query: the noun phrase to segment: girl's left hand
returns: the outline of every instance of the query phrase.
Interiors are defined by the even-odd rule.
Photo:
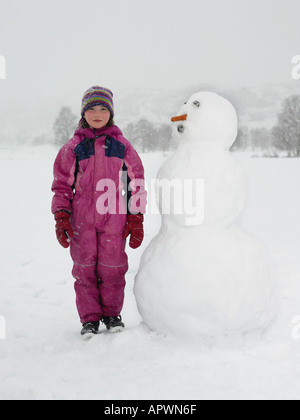
[[[144,217],[141,213],[137,215],[128,215],[127,218],[127,222],[123,236],[123,239],[126,239],[130,234],[130,240],[129,244],[131,248],[135,249],[139,247],[142,243],[144,238],[144,232],[143,225]]]

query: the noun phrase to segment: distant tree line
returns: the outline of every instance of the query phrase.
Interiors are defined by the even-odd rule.
[[[146,119],[141,119],[135,123],[131,123],[125,127],[124,132],[125,137],[127,137],[136,149],[139,152],[143,153],[159,151],[165,152],[167,151],[174,150],[176,147],[172,138],[172,129],[171,125],[167,124],[163,124],[159,126],[156,126],[151,122]]]
[[[281,111],[277,117],[277,123],[272,129],[262,128],[249,129],[248,127],[240,127],[237,139],[231,149],[232,151],[245,150],[249,149],[262,152],[264,156],[277,157],[281,152],[289,157],[300,157],[300,95],[289,96],[283,103]]]
[[[231,149],[233,151],[253,150],[259,152],[265,156],[272,156],[276,157],[281,152],[290,157],[296,157],[300,156],[300,96],[295,95],[287,98],[283,103],[281,112],[277,116],[277,125],[271,129],[265,128],[256,128],[240,127],[238,133],[237,139]],[[131,142],[138,152],[145,153],[159,151],[165,152],[173,150],[177,147],[172,138],[172,129],[171,124],[167,124],[155,125],[145,118],[129,124],[124,129],[124,134]],[[70,107],[63,107],[60,112],[54,124],[55,144],[61,146],[67,142],[72,136],[76,128],[77,120]]]

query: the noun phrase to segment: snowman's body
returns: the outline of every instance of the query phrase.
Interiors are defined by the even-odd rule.
[[[163,333],[218,335],[239,332],[243,333],[259,328],[265,328],[273,318],[276,310],[276,287],[268,257],[261,245],[240,230],[235,222],[244,205],[245,199],[245,179],[243,171],[228,150],[235,140],[237,133],[237,117],[233,106],[225,99],[211,92],[201,92],[192,96],[179,112],[184,118],[175,125],[174,136],[178,136],[181,144],[178,149],[163,166],[159,173],[159,180],[180,181],[184,185],[185,180],[204,180],[204,202],[194,201],[195,216],[184,212],[177,214],[174,207],[174,198],[169,204],[169,214],[163,214],[161,231],[153,240],[144,253],[136,279],[135,292],[139,310],[144,321],[150,328]],[[198,207],[204,208],[204,217],[200,222],[196,215],[203,213]],[[164,213],[165,207],[160,201],[160,210]]]

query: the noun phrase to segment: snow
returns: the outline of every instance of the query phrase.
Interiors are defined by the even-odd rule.
[[[145,221],[146,238],[140,250],[129,250],[130,265],[123,318],[127,327],[123,334],[111,335],[104,332],[87,342],[81,339],[71,272],[72,265],[68,252],[59,246],[55,239],[53,218],[50,213],[52,168],[56,150],[49,148],[0,151],[1,194],[2,200],[0,219],[1,245],[0,274],[0,316],[6,320],[6,340],[0,340],[0,399],[233,399],[300,399],[300,351],[299,324],[292,323],[300,313],[300,282],[299,239],[300,235],[299,196],[300,163],[298,159],[252,159],[244,155],[235,155],[246,170],[248,182],[247,204],[239,220],[243,229],[260,240],[268,250],[279,282],[280,306],[276,320],[263,337],[253,337],[245,342],[212,342],[201,339],[167,337],[148,330],[141,322],[133,294],[133,284],[142,253],[160,228],[160,216],[148,214]],[[149,186],[167,156],[157,154],[142,155]]]

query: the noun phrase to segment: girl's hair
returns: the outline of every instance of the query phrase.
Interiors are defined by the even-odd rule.
[[[88,128],[90,127],[85,118],[83,116],[80,122],[80,124],[81,128],[86,129],[84,128]],[[110,118],[106,126],[109,127],[111,127],[115,124],[112,115],[110,115]]]

